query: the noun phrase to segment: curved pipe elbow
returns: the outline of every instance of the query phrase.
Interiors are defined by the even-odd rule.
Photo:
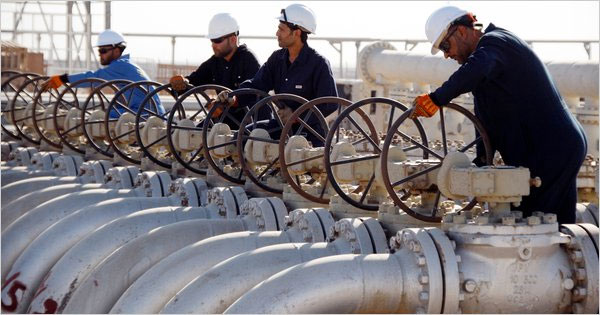
[[[403,304],[404,289],[405,284],[400,261],[392,254],[381,254],[361,255],[347,254],[321,258],[303,263],[279,272],[256,286],[240,298],[227,309],[224,313],[398,313],[411,309]]]

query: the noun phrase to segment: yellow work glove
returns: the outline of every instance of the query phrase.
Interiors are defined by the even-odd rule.
[[[188,82],[188,80],[184,78],[184,77],[180,75],[177,75],[170,78],[169,82],[174,90],[180,92],[185,90],[187,86]]]
[[[413,108],[410,117],[412,119],[419,117],[432,117],[436,113],[439,108],[430,98],[429,94],[424,94],[415,98],[413,102]]]
[[[53,75],[55,76],[51,76],[49,79],[42,83],[41,87],[42,91],[46,91],[50,89],[56,89],[63,85],[64,83],[61,79],[59,75]]]

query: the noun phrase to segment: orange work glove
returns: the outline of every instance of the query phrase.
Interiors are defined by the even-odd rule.
[[[54,75],[44,82],[43,82],[41,87],[42,91],[46,91],[50,89],[56,89],[63,85],[65,83],[61,80],[59,75]]]
[[[413,102],[413,107],[412,112],[410,116],[411,120],[417,117],[432,117],[436,113],[439,108],[430,98],[429,94],[425,94],[417,96]]]
[[[212,112],[211,118],[216,118],[220,117],[223,112],[223,107],[219,106],[220,107],[217,107],[213,113]],[[209,102],[206,106],[207,111],[210,112],[210,111],[215,104],[216,102],[216,100],[212,100],[214,101]]]
[[[177,75],[170,78],[169,82],[174,90],[180,92],[185,90],[188,83],[188,80],[184,78],[184,77],[180,75]]]

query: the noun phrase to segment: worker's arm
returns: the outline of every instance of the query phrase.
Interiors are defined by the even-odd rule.
[[[327,96],[336,97],[338,96],[337,89],[334,77],[330,66],[327,60],[323,59],[319,64],[318,68],[315,71],[315,78],[313,82],[315,94],[315,98],[323,97]],[[322,113],[325,118],[337,110],[337,104],[322,104],[317,107]]]
[[[437,105],[443,105],[462,94],[473,91],[478,84],[485,80],[491,80],[499,76],[503,70],[504,61],[501,52],[503,48],[499,39],[493,38],[482,39],[477,48],[462,66],[455,72],[450,77],[444,84],[430,94],[431,100]]]

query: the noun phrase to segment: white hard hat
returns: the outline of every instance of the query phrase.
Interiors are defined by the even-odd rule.
[[[208,30],[208,39],[215,39],[229,34],[234,33],[239,31],[239,26],[236,20],[228,13],[218,13],[210,20]]]
[[[309,8],[301,4],[293,4],[281,10],[281,16],[277,17],[278,20],[294,24],[301,27],[305,31],[309,33],[315,34],[316,30],[316,18],[314,12]]]
[[[453,21],[469,13],[468,12],[457,7],[453,6],[445,6],[434,11],[427,20],[425,28],[427,39],[432,43],[431,54],[435,55],[439,51],[438,46],[442,40],[446,35],[449,28]]]
[[[106,29],[98,35],[97,42],[95,46],[94,47],[104,46],[111,45],[116,45],[121,43],[126,44],[124,37],[119,33],[115,31],[108,29]]]

